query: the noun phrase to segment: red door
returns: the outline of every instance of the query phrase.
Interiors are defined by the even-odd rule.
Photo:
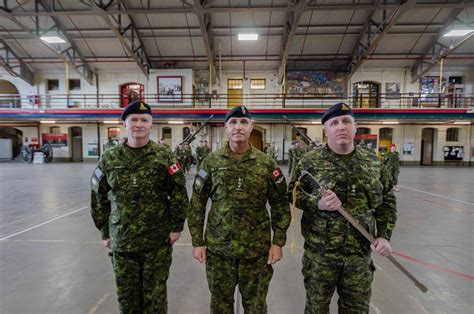
[[[139,83],[127,83],[120,85],[120,107],[122,108],[126,107],[129,103],[135,100],[144,100],[143,98],[144,89],[144,85]]]

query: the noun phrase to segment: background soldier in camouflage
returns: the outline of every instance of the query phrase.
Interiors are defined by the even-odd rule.
[[[243,306],[246,313],[267,313],[266,299],[269,283],[273,273],[272,265],[282,259],[282,248],[286,241],[286,234],[290,221],[290,214],[288,200],[286,194],[286,181],[281,171],[273,160],[249,144],[249,140],[254,124],[247,109],[242,105],[231,110],[226,116],[225,127],[229,141],[214,154],[205,158],[195,179],[188,218],[188,224],[191,232],[194,258],[202,263],[206,262],[207,279],[211,295],[211,313],[233,313],[235,285],[239,285]],[[207,200],[212,199],[212,205],[208,217],[205,238],[203,234]],[[271,220],[266,207],[267,200],[271,207]],[[270,237],[273,229],[273,241]]]
[[[208,145],[207,146],[207,141],[201,141],[199,146],[196,149],[197,168],[197,170],[195,171],[199,172],[201,164],[204,158],[208,156],[210,153],[210,149]]]
[[[305,150],[303,147],[303,143],[299,140],[297,141],[296,141],[292,149],[290,159],[291,157],[291,160],[289,166],[289,174],[291,175],[294,169],[303,155],[307,152]]]
[[[338,304],[340,313],[368,313],[374,269],[370,254],[371,250],[385,256],[391,254],[390,238],[396,222],[396,209],[395,198],[390,186],[384,186],[385,179],[380,160],[373,153],[362,147],[355,147],[353,142],[356,131],[356,126],[352,112],[346,104],[339,103],[327,110],[322,119],[325,134],[328,138],[328,144],[307,153],[295,168],[289,187],[289,197],[302,170],[307,170],[322,184],[328,187],[330,191],[321,197],[309,196],[298,190],[297,197],[297,206],[304,211],[302,221],[302,233],[305,240],[303,262],[303,272],[306,291],[306,302],[305,313],[329,313],[330,300],[336,288],[339,296]],[[346,220],[336,211],[341,205],[377,239],[371,244]],[[302,181],[302,189],[309,190],[307,186]]]
[[[121,115],[128,135],[127,141],[104,152],[91,178],[91,214],[96,226],[101,232],[104,245],[111,250],[116,282],[119,307],[121,313],[167,313],[167,295],[166,286],[172,255],[172,244],[179,239],[183,227],[188,200],[185,184],[185,179],[171,151],[166,146],[154,143],[149,138],[152,127],[152,118],[150,106],[138,101],[130,104]]]
[[[387,153],[384,157],[383,163],[388,175],[388,179],[393,187],[394,191],[398,192],[399,190],[397,187],[398,180],[398,176],[400,171],[400,156],[398,152],[396,150],[396,146],[395,144],[391,144],[390,148],[390,152]]]

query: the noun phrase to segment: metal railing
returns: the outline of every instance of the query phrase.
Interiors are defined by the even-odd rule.
[[[398,109],[421,108],[474,108],[474,94],[455,95],[451,94],[435,94],[425,95],[408,93],[394,96],[393,94],[381,94],[375,97],[371,97],[360,95],[345,95],[327,94],[323,95],[305,94],[252,94],[230,95],[225,94],[171,95],[143,94],[139,98],[153,107],[166,109],[175,108],[200,108],[225,109],[233,105],[242,104],[254,108],[268,109],[273,108],[326,108],[337,102],[345,102],[354,108],[389,108]],[[0,94],[0,108],[49,109],[64,109],[68,108],[85,109],[116,109],[121,108],[130,102],[125,95],[115,94],[76,94],[72,95],[60,94],[27,95],[15,94]]]

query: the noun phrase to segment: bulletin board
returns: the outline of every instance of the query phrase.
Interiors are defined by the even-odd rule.
[[[463,146],[444,146],[443,149],[444,160],[447,161],[459,161],[463,160],[464,154],[464,150]]]

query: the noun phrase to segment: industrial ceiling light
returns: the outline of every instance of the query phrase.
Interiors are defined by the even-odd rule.
[[[168,121],[168,124],[184,124],[184,121],[175,120],[172,120]]]
[[[474,29],[454,29],[443,35],[445,37],[458,37],[465,36],[473,32],[474,32]]]
[[[43,124],[54,124],[57,122],[53,120],[41,120],[40,123]]]
[[[382,124],[393,125],[399,124],[399,122],[397,121],[382,121]]]
[[[239,33],[238,36],[238,40],[245,41],[254,41],[258,40],[258,34],[254,33]]]
[[[103,123],[106,124],[117,124],[120,122],[118,121],[108,120],[104,120]]]
[[[454,124],[461,125],[468,125],[472,123],[469,121],[454,121]]]
[[[47,43],[52,44],[66,43],[66,41],[60,37],[56,36],[43,36],[39,38]]]
[[[321,121],[312,121],[311,123],[313,124],[320,125],[321,123]]]

